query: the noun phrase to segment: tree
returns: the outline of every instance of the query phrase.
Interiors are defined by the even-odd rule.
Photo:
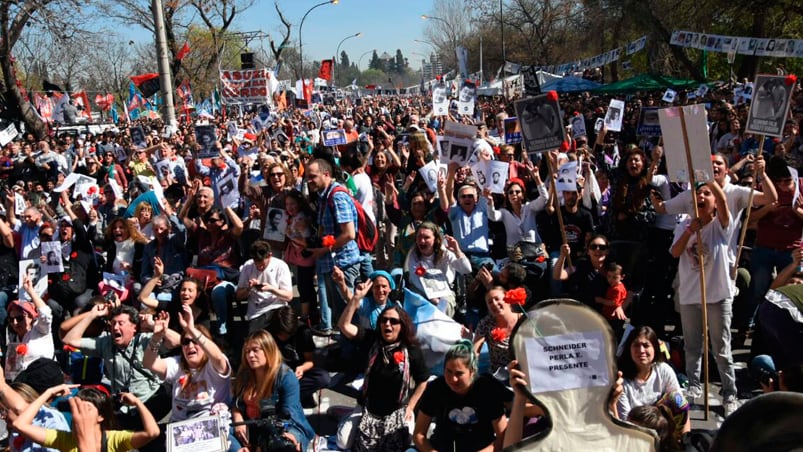
[[[15,47],[19,42],[24,33],[31,32],[49,34],[54,33],[58,38],[70,39],[73,32],[78,33],[74,24],[85,22],[79,11],[87,7],[87,2],[75,0],[29,0],[24,2],[0,1],[0,70],[2,77],[0,92],[7,109],[5,115],[11,118],[21,118],[27,129],[40,138],[46,135],[46,125],[36,112],[29,99],[22,92],[22,83],[17,72],[15,53]]]
[[[383,68],[383,64],[378,55],[376,50],[374,50],[371,57],[369,64],[369,69],[382,70]]]
[[[400,49],[397,49],[394,64],[393,71],[399,74],[403,74],[406,67],[407,66],[406,61]]]
[[[339,62],[340,68],[337,69],[339,70],[345,69],[349,67],[350,67],[350,61],[347,52],[343,50],[340,55],[340,64]]]

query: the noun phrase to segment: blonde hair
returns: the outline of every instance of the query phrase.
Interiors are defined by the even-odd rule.
[[[271,397],[283,360],[281,353],[276,343],[271,334],[264,330],[260,330],[251,334],[245,339],[241,357],[241,363],[236,378],[234,386],[234,392],[235,396],[245,399],[252,399],[259,400]],[[266,378],[262,381],[256,381],[256,376],[254,370],[249,367],[247,360],[247,351],[250,343],[255,343],[262,350],[266,357],[267,364],[267,369]]]

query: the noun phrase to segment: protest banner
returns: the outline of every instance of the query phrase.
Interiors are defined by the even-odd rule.
[[[528,153],[538,153],[559,148],[565,140],[565,132],[559,106],[557,93],[553,92],[516,101],[514,105],[522,132],[524,147]],[[530,160],[538,160],[534,158]]]
[[[464,81],[459,93],[458,100],[458,112],[462,115],[473,115],[475,106],[476,92],[476,85],[472,82],[468,81]]]
[[[581,115],[576,115],[571,118],[570,122],[572,133],[572,138],[575,139],[581,136],[587,136],[587,134],[585,122],[585,118]]]
[[[130,129],[131,140],[134,145],[135,146],[140,149],[147,147],[147,143],[144,130],[142,126],[135,126]]]
[[[0,131],[0,147],[4,146],[13,140],[17,137],[18,133],[17,129],[14,123],[10,123]]]
[[[221,102],[225,104],[249,103],[260,104],[266,104],[270,102],[271,95],[270,88],[270,79],[272,75],[270,71],[266,69],[253,69],[249,70],[224,70],[220,71],[221,92]]]
[[[622,100],[612,99],[607,110],[606,115],[604,119],[604,123],[608,131],[617,132],[621,132],[623,120],[625,103]]]
[[[323,140],[324,146],[330,146],[345,145],[347,142],[345,131],[344,129],[335,129],[323,131]]]
[[[505,144],[516,144],[522,141],[521,131],[517,117],[511,117],[503,119],[504,131],[504,140]]]
[[[449,105],[448,94],[448,90],[445,84],[439,83],[432,87],[432,103],[433,107],[432,114],[436,116],[443,116],[448,114]]]
[[[792,79],[782,76],[759,74],[756,78],[753,91],[753,98],[750,106],[744,132],[781,138],[791,102],[791,98],[794,85]]]
[[[500,194],[504,194],[509,172],[509,163],[497,160],[492,160],[488,162],[488,171],[490,175],[487,186],[491,191],[493,193]]]
[[[637,129],[637,135],[641,136],[654,137],[661,136],[661,128],[658,113],[658,107],[642,107],[639,116],[639,123]]]
[[[440,167],[439,162],[433,159],[422,167],[417,170],[425,182],[429,191],[433,193],[437,193],[438,174]]]
[[[198,154],[198,159],[214,158],[219,156],[220,151],[216,146],[217,139],[215,126],[209,125],[197,125],[194,127],[196,140],[200,147]]]

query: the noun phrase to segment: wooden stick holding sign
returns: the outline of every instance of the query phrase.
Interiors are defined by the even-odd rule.
[[[753,177],[751,182],[750,189],[745,217],[742,223],[742,227],[740,232],[740,236],[736,252],[736,258],[731,273],[731,278],[735,281],[746,234],[750,218],[758,173],[758,165],[754,165],[753,173]],[[760,141],[757,155],[762,156],[765,138],[764,135],[760,135]],[[768,183],[772,183],[770,180]]]
[[[709,402],[708,398],[709,390],[709,370],[708,347],[709,338],[707,324],[706,285],[703,250],[703,246],[696,246],[699,269],[699,273],[701,296],[702,325],[703,337],[703,364],[702,368],[703,380],[704,414],[704,419],[708,421],[709,415]],[[686,157],[687,169],[690,179],[691,189],[696,191],[695,184],[695,173],[692,161],[691,148],[688,135],[684,108],[679,108],[680,120]],[[693,220],[697,220],[699,216],[698,204],[694,198],[697,194],[692,191]],[[698,245],[702,243],[700,229],[696,233],[696,240]]]
[[[558,197],[557,184],[556,180],[557,178],[557,168],[555,168],[557,162],[552,160],[552,151],[547,153],[547,161],[549,170],[550,188],[552,194],[553,194],[555,214],[558,220],[562,244],[567,244],[567,237],[562,214],[560,201]],[[572,268],[571,253],[566,256],[566,264],[568,268]]]

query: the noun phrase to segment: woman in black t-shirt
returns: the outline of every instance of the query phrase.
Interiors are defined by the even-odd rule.
[[[415,446],[421,451],[437,450],[444,451],[487,451],[500,450],[507,423],[505,412],[505,403],[512,401],[512,393],[501,383],[489,375],[477,376],[477,356],[469,340],[461,340],[448,351],[445,358],[444,375],[429,383],[420,401],[414,434]],[[429,426],[433,419],[437,421],[435,430],[430,439],[426,437]]]
[[[553,270],[553,278],[560,281],[567,281],[566,290],[568,296],[585,304],[601,313],[603,306],[595,301],[595,297],[604,297],[608,286],[604,269],[610,249],[609,240],[603,235],[595,235],[588,242],[586,257],[578,260],[573,267],[565,267],[565,260],[569,251],[565,245],[561,249],[561,254]],[[614,318],[624,320],[625,316],[623,309],[619,307],[614,312]]]
[[[351,449],[356,452],[367,451],[405,451],[409,447],[410,437],[407,423],[413,421],[413,410],[425,388],[428,375],[422,352],[415,337],[414,326],[408,314],[398,304],[388,304],[378,317],[376,331],[363,329],[350,322],[361,302],[373,285],[370,281],[358,284],[352,297],[340,318],[338,326],[345,338],[364,342],[369,350],[368,363],[363,386],[362,403],[363,409],[358,431]]]

